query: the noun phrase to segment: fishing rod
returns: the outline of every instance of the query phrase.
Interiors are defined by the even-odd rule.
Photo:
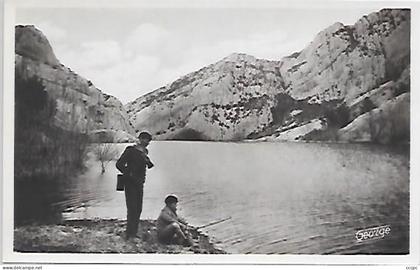
[[[195,227],[198,229],[206,228],[207,227],[218,224],[231,219],[232,218],[230,215],[229,217],[215,221],[209,223],[201,226]]]

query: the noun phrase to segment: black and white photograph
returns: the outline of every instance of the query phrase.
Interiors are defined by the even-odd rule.
[[[4,41],[10,49],[5,51],[3,128],[4,188],[3,222],[4,250],[12,262],[76,262],[78,258],[102,262],[119,261],[120,256],[127,255],[136,263],[150,262],[160,264],[173,262],[316,263],[316,259],[308,262],[307,255],[323,255],[321,262],[329,262],[330,255],[340,255],[337,262],[367,263],[370,257],[380,264],[395,259],[418,260],[418,191],[414,193],[413,118],[415,114],[410,86],[415,82],[411,67],[415,65],[412,42],[418,6],[413,2],[347,1],[261,1],[156,1],[55,1],[6,1]]]

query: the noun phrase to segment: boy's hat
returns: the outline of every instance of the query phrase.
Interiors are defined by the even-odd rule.
[[[152,140],[152,135],[149,133],[145,131],[141,132],[138,136],[138,139],[143,139],[143,138],[145,139]]]
[[[165,204],[169,204],[174,202],[178,202],[178,198],[177,196],[173,194],[170,194],[166,196],[165,200]]]

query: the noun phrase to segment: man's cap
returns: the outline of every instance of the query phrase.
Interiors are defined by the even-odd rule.
[[[149,133],[145,131],[141,132],[138,136],[138,139],[145,139],[152,140],[152,135]]]
[[[165,200],[165,204],[169,204],[174,202],[178,202],[178,197],[174,194],[170,194],[166,196]]]

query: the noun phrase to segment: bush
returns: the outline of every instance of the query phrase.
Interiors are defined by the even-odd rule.
[[[376,107],[372,101],[371,100],[371,99],[366,97],[362,102],[361,106],[361,110],[360,114],[363,114],[370,111],[375,108],[376,108]]]
[[[276,106],[272,107],[271,110],[272,115],[273,119],[273,124],[283,124],[283,120],[296,105],[297,104],[296,100],[295,100],[288,95],[283,93],[279,93],[281,94],[277,94],[275,98],[276,98],[277,102]]]
[[[118,153],[119,153],[117,148],[113,145],[109,143],[107,144],[99,144],[94,147],[93,152],[96,158],[101,164],[101,174],[105,173],[105,170],[110,161],[111,161],[117,158]]]
[[[324,130],[314,130],[309,133],[305,135],[304,134],[303,140],[308,141],[324,141],[333,142],[338,140],[338,128],[334,127],[330,128],[328,128]]]
[[[87,136],[71,130],[64,130],[54,126],[54,118],[56,110],[56,102],[50,98],[44,88],[42,82],[35,78],[24,78],[16,71],[15,84],[15,161],[15,178],[60,175],[67,175],[83,168],[83,164],[87,145]]]
[[[325,112],[325,118],[326,116],[328,122],[328,126],[333,127],[341,128],[347,125],[350,121],[350,110],[344,103],[334,108],[327,108]]]
[[[190,128],[186,128],[182,130],[175,135],[174,135],[172,139],[175,140],[197,141],[205,141],[210,140],[204,134],[196,130]]]

